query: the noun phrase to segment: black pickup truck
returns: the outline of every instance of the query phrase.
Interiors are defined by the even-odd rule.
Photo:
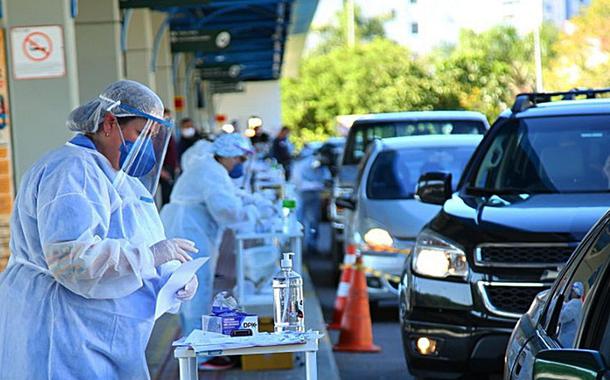
[[[411,259],[406,261],[400,285],[400,316],[405,356],[410,370],[415,376],[439,378],[474,376],[474,372],[501,372],[508,339],[518,318],[527,311],[537,294],[551,286],[558,273],[588,231],[610,207],[610,99],[603,98],[610,90],[582,90],[562,93],[535,93],[518,95],[512,109],[505,111],[492,126],[468,164],[456,189],[451,189],[451,177],[443,173],[426,173],[419,179],[417,193],[420,201],[444,205],[438,215],[426,225],[418,237]]]

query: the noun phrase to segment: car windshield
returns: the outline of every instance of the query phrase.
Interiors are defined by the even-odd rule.
[[[610,118],[607,114],[597,116],[572,116],[514,119],[503,125],[487,150],[475,174],[467,185],[469,190],[496,193],[510,192],[515,193],[558,193],[603,192],[608,191],[610,180]]]
[[[390,199],[413,199],[417,182],[421,175],[428,172],[444,172],[452,174],[453,187],[457,184],[463,170],[476,147],[468,146],[407,148],[400,150],[391,150],[380,153],[376,158],[369,173],[366,190],[368,198],[381,200]]]
[[[405,120],[403,121],[384,121],[360,123],[353,126],[354,130],[350,136],[348,141],[344,158],[343,164],[348,165],[357,165],[362,158],[369,144],[375,139],[403,136],[439,134],[447,135],[452,134],[483,134],[487,131],[483,122],[475,120],[436,120],[432,121],[418,120]]]

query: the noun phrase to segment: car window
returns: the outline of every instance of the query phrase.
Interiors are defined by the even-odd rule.
[[[390,150],[380,153],[376,158],[369,172],[366,186],[367,198],[380,200],[389,199],[412,199],[414,196],[416,184],[421,175],[428,172],[443,172],[452,174],[452,188],[455,188],[463,170],[476,147],[473,143],[473,146],[442,146],[414,148],[408,148],[397,150]]]
[[[374,150],[374,145],[370,145],[366,150],[365,156],[363,158],[358,165],[356,182],[355,183],[356,185],[354,190],[354,194],[358,193],[360,188],[362,179],[366,165],[369,160],[371,155]]]
[[[482,135],[486,132],[486,128],[483,122],[475,120],[435,120],[431,121],[421,120],[406,120],[402,121],[384,121],[360,123],[353,126],[348,139],[344,156],[343,164],[348,165],[355,165],[359,163],[365,155],[366,149],[373,140],[379,138],[385,138],[403,136],[441,134],[447,135],[464,134],[478,134]]]
[[[368,137],[366,134],[367,130],[362,128],[358,128],[354,134],[353,139],[353,148],[351,152],[347,152],[349,156],[346,160],[350,163],[355,163],[361,160],[364,155],[366,147],[368,143]]]
[[[492,190],[519,190],[525,193],[567,193],[590,192],[608,192],[610,187],[610,126],[608,115],[596,115],[592,116],[570,116],[539,118],[512,119],[501,126],[486,152],[476,173],[470,182],[470,186]]]
[[[365,125],[356,127],[353,137],[351,151],[347,151],[345,163],[348,164],[357,164],[361,162],[365,155],[367,147],[375,139],[379,139],[389,137],[396,137],[395,127],[391,122],[386,124],[378,125]]]
[[[550,319],[546,334],[556,339],[560,346],[564,348],[574,348],[576,335],[583,320],[583,305],[593,287],[602,276],[600,276],[607,263],[610,252],[610,225],[606,224],[595,240],[588,248],[583,258],[578,264],[569,280],[555,299],[555,303],[552,307],[552,312],[559,317]]]
[[[583,348],[597,350],[600,352],[606,363],[610,363],[610,270],[606,267],[604,279],[600,281],[600,287],[596,292],[594,304],[588,313],[589,317],[583,333]]]

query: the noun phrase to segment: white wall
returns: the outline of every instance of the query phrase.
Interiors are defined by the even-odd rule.
[[[214,102],[216,114],[223,114],[227,116],[227,123],[236,118],[239,122],[239,125],[243,132],[247,126],[247,121],[250,116],[255,115],[261,117],[263,121],[263,129],[269,132],[273,135],[278,131],[281,126],[281,106],[280,85],[278,80],[271,81],[249,82],[245,84],[245,91],[241,93],[227,94],[220,94],[214,95]]]

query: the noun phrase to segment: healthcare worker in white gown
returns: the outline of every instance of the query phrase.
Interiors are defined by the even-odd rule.
[[[161,217],[168,237],[183,237],[194,241],[200,252],[201,257],[210,257],[210,261],[198,271],[200,289],[192,300],[183,304],[180,310],[183,334],[187,334],[195,328],[201,328],[201,316],[210,312],[211,307],[214,275],[222,234],[225,228],[233,224],[250,220],[253,224],[258,216],[257,206],[244,204],[231,180],[229,172],[239,172],[249,152],[249,145],[245,139],[237,134],[223,134],[216,139],[211,146],[202,150],[200,155],[193,155],[175,184],[170,197],[170,202],[161,211]]]
[[[28,170],[20,185],[11,220],[11,255],[7,268],[0,276],[0,380],[73,379],[149,379],[145,356],[145,350],[153,326],[157,291],[178,264],[191,259],[190,254],[197,251],[192,242],[179,239],[167,240],[152,198],[171,129],[162,118],[163,104],[156,94],[140,83],[123,80],[110,84],[100,96],[78,107],[70,114],[67,124],[69,129],[78,133],[64,146],[45,155]],[[185,302],[195,294],[198,282],[194,278],[175,296]]]

